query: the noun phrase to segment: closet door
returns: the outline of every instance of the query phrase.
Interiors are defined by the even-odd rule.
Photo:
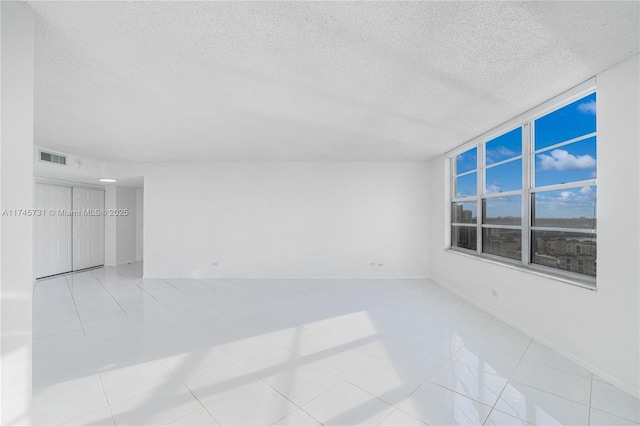
[[[74,187],[73,192],[73,200],[74,210],[81,213],[73,217],[73,270],[77,270],[102,265],[104,264],[104,212],[100,212],[104,209],[104,191],[98,190]]]
[[[35,217],[36,227],[35,233],[36,237],[36,247],[35,260],[36,278],[39,278],[72,271],[72,216],[64,214],[60,211],[70,211],[72,207],[72,188],[64,186],[36,183],[36,209],[44,209],[45,215]]]

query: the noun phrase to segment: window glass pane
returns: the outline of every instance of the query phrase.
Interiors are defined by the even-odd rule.
[[[490,194],[522,189],[522,160],[517,160],[486,169],[486,193]]]
[[[513,196],[507,196],[483,199],[483,224],[489,224],[512,225],[521,226],[521,195],[515,195]]]
[[[534,125],[535,133],[535,150],[540,149],[587,134],[591,133],[596,131],[596,94],[594,93],[563,107],[536,120]]]
[[[475,172],[462,176],[456,178],[456,197],[459,198],[475,196],[477,192],[477,174],[478,173]]]
[[[452,226],[451,231],[451,244],[452,246],[464,248],[472,250],[476,250],[477,244],[476,235],[477,237],[477,230],[475,226],[470,227],[462,226]]]
[[[456,174],[460,174],[469,171],[477,169],[477,147],[475,147],[456,156]]]
[[[596,229],[596,186],[585,186],[580,188],[572,188],[564,190],[545,191],[532,194],[532,210],[533,214],[532,221],[532,226]]]
[[[483,252],[486,253],[509,258],[519,260],[521,260],[521,240],[522,234],[521,230],[517,230],[494,228],[483,228]]]
[[[533,247],[531,259],[532,263],[563,270],[594,276],[596,275],[596,234],[552,231],[532,231],[532,245]]]
[[[477,207],[476,202],[466,202],[462,203],[452,203],[452,223],[477,223]]]
[[[485,152],[486,160],[486,164],[488,165],[508,159],[522,154],[522,128],[520,127],[510,132],[500,136],[486,143],[486,148]]]
[[[544,186],[578,181],[592,179],[596,179],[596,138],[592,137],[582,141],[563,146],[559,148],[537,154],[535,157],[535,186],[540,187]]]

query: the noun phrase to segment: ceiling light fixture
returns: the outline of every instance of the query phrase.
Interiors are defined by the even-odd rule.
[[[102,182],[109,183],[113,183],[117,182],[117,179],[105,178],[100,178],[99,181]]]

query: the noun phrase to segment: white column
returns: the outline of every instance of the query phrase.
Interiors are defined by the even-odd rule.
[[[34,90],[34,17],[32,9],[22,1],[0,1],[1,77],[0,184],[0,211],[33,208]],[[33,254],[33,221],[31,217],[2,215],[0,221],[0,327],[1,331],[0,346],[0,425],[29,424],[31,420],[30,412],[32,385],[31,367],[32,349],[31,337],[32,323]]]
[[[117,258],[116,254],[117,246],[117,222],[115,216],[105,215],[105,266],[113,266],[117,264]],[[117,208],[117,187],[113,185],[105,185],[105,209],[108,210]]]

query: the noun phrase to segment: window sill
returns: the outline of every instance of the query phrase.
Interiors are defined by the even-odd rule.
[[[445,251],[451,253],[480,261],[485,262],[510,269],[534,275],[548,279],[579,287],[593,291],[597,291],[595,278],[593,281],[576,279],[535,269],[535,267],[525,267],[519,264],[511,263],[508,261],[500,261],[461,250],[452,248],[445,248]]]

